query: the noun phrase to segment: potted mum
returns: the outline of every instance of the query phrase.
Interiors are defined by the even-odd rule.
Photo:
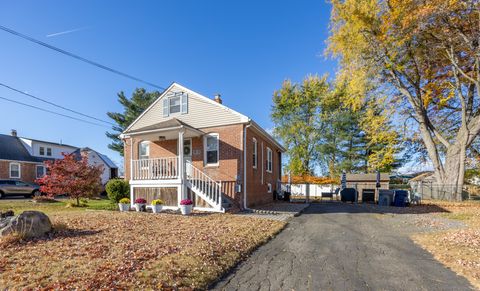
[[[151,202],[152,208],[152,212],[155,213],[160,213],[163,207],[164,201],[160,199],[156,199]]]
[[[183,199],[185,200],[181,200],[180,204],[180,208],[182,215],[189,215],[192,211],[192,204],[193,204],[192,200],[188,199]]]
[[[119,203],[118,203],[120,211],[122,212],[126,212],[130,210],[130,199],[128,198],[124,198],[120,199]]]
[[[145,211],[146,207],[146,205],[147,201],[145,199],[141,198],[137,198],[135,201],[135,208],[137,212]]]

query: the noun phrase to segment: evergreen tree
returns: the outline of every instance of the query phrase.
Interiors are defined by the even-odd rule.
[[[119,135],[150,105],[162,94],[158,91],[148,92],[143,88],[137,88],[132,94],[130,99],[126,97],[123,91],[118,93],[118,102],[124,107],[123,113],[113,112],[109,112],[106,114],[118,124],[112,127],[113,132],[106,132],[106,136],[110,138],[112,141],[108,146],[110,149],[119,152],[122,157],[124,153],[124,146],[123,141],[119,139]]]

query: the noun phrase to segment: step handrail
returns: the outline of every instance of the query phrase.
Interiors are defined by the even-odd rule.
[[[186,178],[189,183],[195,188],[199,190],[204,196],[218,208],[221,209],[222,205],[222,186],[221,182],[217,182],[201,170],[193,165],[190,161],[186,161],[186,167],[191,169],[186,171]]]

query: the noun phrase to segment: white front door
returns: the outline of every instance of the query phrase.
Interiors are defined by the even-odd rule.
[[[192,140],[190,139],[186,139],[184,140],[183,151],[185,163],[190,162],[191,164],[192,160]],[[187,176],[190,176],[191,172],[191,168],[187,166],[186,168],[186,172]]]

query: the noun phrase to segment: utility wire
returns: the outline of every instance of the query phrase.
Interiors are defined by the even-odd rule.
[[[90,60],[75,54],[46,43],[11,29],[0,25],[0,30],[2,30],[9,33],[27,40],[35,43],[63,54],[84,62],[105,70],[124,77],[140,82],[164,91],[167,90],[163,87],[152,83],[136,77],[101,64]]]
[[[0,96],[0,99],[7,101],[25,106],[39,110],[53,114],[61,116],[72,119],[78,121],[102,127],[106,127],[109,128],[109,126],[102,124],[97,123],[82,119],[71,116],[56,112],[46,109],[28,104],[24,103],[14,100],[3,97]]]
[[[105,123],[112,125],[116,125],[114,123],[94,117],[65,107],[54,103],[49,101],[33,95],[20,90],[0,82],[0,86],[2,86],[16,92],[35,99],[48,104],[67,111],[86,117],[92,119]]]

